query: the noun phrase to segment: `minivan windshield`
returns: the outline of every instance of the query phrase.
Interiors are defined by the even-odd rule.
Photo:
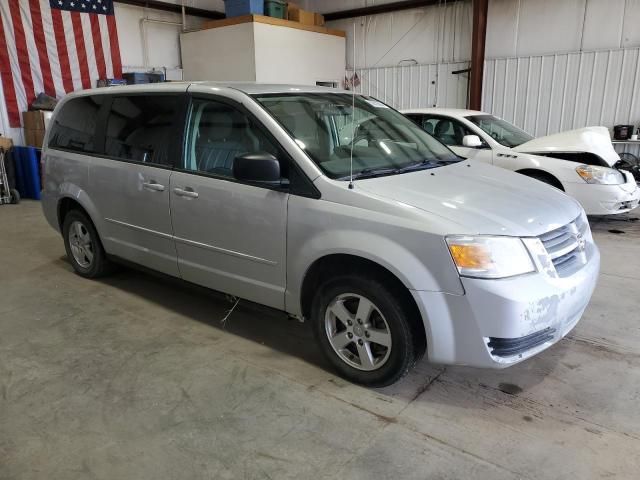
[[[351,154],[353,157],[353,177],[358,178],[398,174],[421,169],[440,167],[461,160],[452,151],[420,128],[413,122],[388,106],[370,97],[355,96],[345,93],[324,93],[313,93],[258,94],[254,96],[292,136],[296,142],[329,177],[347,181],[350,177]]]
[[[479,127],[488,134],[495,140],[502,145],[511,148],[518,146],[533,139],[534,137],[515,126],[503,120],[491,115],[473,115],[465,118]]]

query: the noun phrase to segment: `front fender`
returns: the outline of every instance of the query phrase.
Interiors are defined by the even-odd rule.
[[[436,235],[396,226],[392,227],[383,223],[369,222],[361,218],[356,219],[348,215],[348,208],[342,208],[340,213],[334,214],[331,222],[326,222],[326,212],[314,209],[311,202],[307,206],[307,199],[300,199],[299,202],[289,202],[289,229],[287,237],[287,287],[285,295],[285,305],[288,312],[298,315],[301,313],[301,289],[305,276],[311,267],[317,260],[330,255],[339,254],[350,255],[371,261],[385,268],[393,274],[410,290],[441,292],[460,295],[464,293],[457,271],[449,254],[443,238]],[[303,216],[305,221],[299,223]]]
[[[527,169],[541,171],[553,176],[564,186],[568,183],[584,183],[582,179],[577,173],[575,168],[581,164],[575,162],[549,157],[517,153],[517,158],[513,160],[513,170],[516,171]]]

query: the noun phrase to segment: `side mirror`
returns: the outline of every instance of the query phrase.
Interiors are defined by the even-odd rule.
[[[463,138],[463,142],[462,142],[464,147],[473,148],[477,148],[482,146],[482,142],[479,136],[475,135],[465,135]]]
[[[255,152],[241,155],[235,158],[233,164],[233,175],[236,179],[244,181],[272,185],[281,185],[280,163],[277,158],[271,154],[266,152]]]

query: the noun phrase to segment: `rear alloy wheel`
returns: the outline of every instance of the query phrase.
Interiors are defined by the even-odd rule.
[[[92,241],[90,233],[85,225],[79,221],[75,221],[71,223],[69,230],[69,243],[73,258],[78,265],[85,269],[91,268],[90,267],[94,257]]]
[[[78,210],[72,210],[65,216],[63,226],[63,235],[66,252],[71,264],[76,272],[80,275],[87,278],[96,278],[106,273],[110,265],[101,244],[94,226],[86,214]]]
[[[403,303],[404,295],[380,278],[349,275],[326,280],[320,287],[311,307],[311,320],[315,336],[326,358],[342,376],[352,382],[372,387],[382,387],[392,384],[405,375],[420,357],[423,350],[411,326],[410,310]]]

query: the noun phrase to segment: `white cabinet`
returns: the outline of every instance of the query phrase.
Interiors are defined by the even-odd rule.
[[[335,82],[340,86],[345,74],[345,39],[344,32],[259,16],[249,16],[210,22],[209,28],[180,35],[184,80],[251,81],[266,83],[288,83],[314,85],[318,82]]]

